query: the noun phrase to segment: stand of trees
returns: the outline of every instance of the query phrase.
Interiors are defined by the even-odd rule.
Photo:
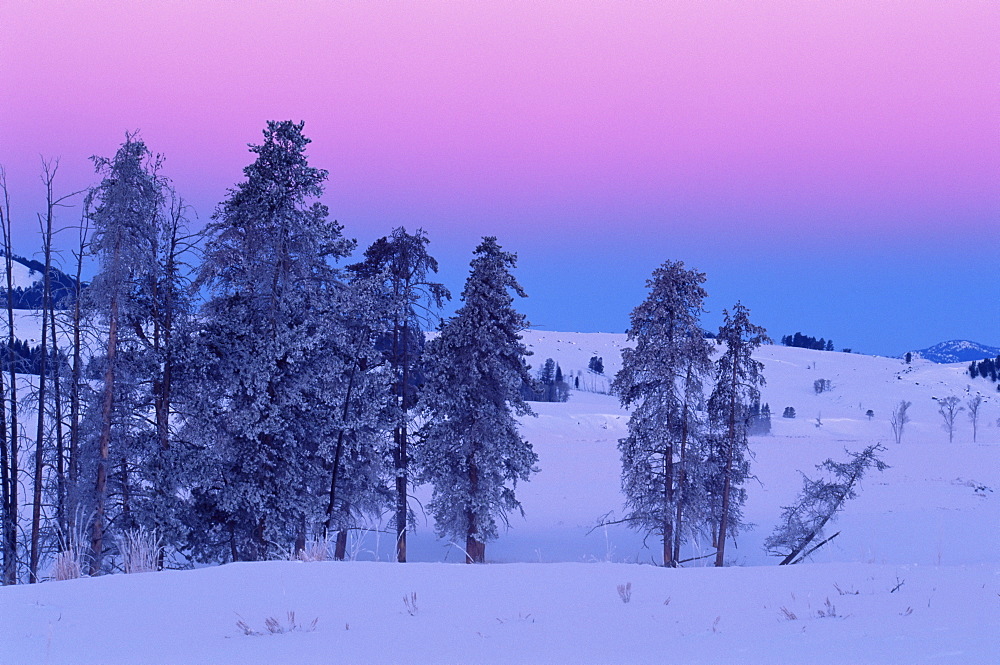
[[[762,366],[750,356],[757,347],[769,341],[762,329],[750,323],[748,310],[738,303],[713,339],[724,350],[714,364],[711,360],[712,345],[701,329],[699,320],[707,294],[702,286],[706,275],[670,260],[654,271],[647,283],[649,293],[645,301],[633,310],[628,335],[636,346],[623,350],[621,370],[612,384],[624,407],[630,408],[629,435],[618,442],[622,460],[622,484],[627,510],[624,521],[660,539],[664,566],[679,566],[681,545],[694,534],[707,534],[716,549],[716,565],[723,565],[726,540],[742,527],[741,507],[745,499],[744,483],[750,476],[746,436],[770,430],[770,407],[760,405],[758,388],[763,384]],[[704,390],[714,384],[708,400]]]
[[[978,361],[972,361],[967,369],[967,372],[971,378],[981,377],[986,379],[995,383],[998,381],[998,369],[1000,369],[1000,356],[994,359],[989,358]],[[1000,390],[1000,385],[997,389]]]
[[[825,351],[834,351],[834,346],[832,340],[819,339],[797,332],[792,335],[786,335],[781,337],[781,343],[786,346]]]
[[[6,298],[6,330],[0,342],[0,573],[4,584],[39,581],[48,575],[98,575],[124,568],[124,542],[139,532],[154,533],[162,546],[155,565],[257,560],[302,553],[313,543],[334,543],[334,557],[344,558],[352,529],[392,527],[399,561],[406,561],[406,534],[415,521],[408,499],[415,481],[433,482],[436,499],[429,505],[441,535],[464,537],[470,562],[485,561],[485,546],[511,510],[520,510],[513,486],[528,479],[538,458],[517,432],[515,416],[531,413],[518,391],[529,376],[519,333],[526,325],[508,293],[524,294],[510,272],[516,260],[489,237],[477,249],[462,308],[427,349],[423,339],[449,292],[430,278],[437,270],[425,233],[397,229],[368,248],[359,264],[337,267],[356,247],[320,200],[328,173],[309,164],[302,122],[269,122],[249,164],[200,235],[188,231],[185,205],[163,173],[163,159],[131,133],[112,157],[94,159],[99,184],[74,196],[81,207],[73,278],[63,279],[52,264],[52,239],[64,201],[53,193],[56,167],[45,165],[49,208],[40,216],[42,240],[39,293],[40,343],[30,347],[16,336],[15,298]],[[10,294],[13,290],[10,204],[0,170],[0,224]],[[88,289],[78,278],[89,260],[98,266]],[[560,367],[552,367],[551,387],[565,392]],[[472,418],[479,430],[457,426]]]

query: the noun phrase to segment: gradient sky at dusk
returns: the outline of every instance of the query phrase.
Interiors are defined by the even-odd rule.
[[[164,172],[204,221],[251,158],[245,144],[259,142],[266,119],[305,120],[312,164],[331,171],[325,202],[362,248],[397,225],[427,230],[447,285],[459,292],[477,239],[491,234],[520,256],[519,278],[531,297],[519,305],[542,329],[622,332],[652,270],[665,259],[681,260],[708,273],[709,326],[719,325],[721,309],[741,299],[775,338],[799,330],[863,352],[892,354],[959,337],[1000,345],[1000,270],[996,267],[1000,198],[1000,2],[801,2],[515,3],[389,2],[34,2],[7,0],[0,8],[0,163],[6,167],[21,254],[35,251],[35,211],[40,209],[39,156],[61,158],[58,189],[65,192],[94,183],[89,155],[112,155],[128,130],[139,130],[151,149],[166,156]]]

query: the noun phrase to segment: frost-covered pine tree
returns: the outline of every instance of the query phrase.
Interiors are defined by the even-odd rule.
[[[160,235],[168,186],[159,173],[161,158],[152,154],[140,138],[130,134],[112,159],[95,158],[95,166],[104,179],[88,196],[88,216],[93,232],[90,248],[100,266],[87,293],[88,310],[101,326],[101,351],[91,360],[92,371],[102,379],[89,401],[83,424],[86,442],[81,457],[86,472],[82,477],[93,479],[92,493],[70,487],[71,497],[84,513],[92,512],[90,574],[100,573],[106,544],[105,533],[113,520],[120,530],[135,527],[133,489],[142,482],[135,476],[150,453],[149,427],[141,406],[149,403],[148,381],[152,369],[141,338],[149,317],[147,284],[157,273],[156,238]]]
[[[514,309],[512,292],[523,298],[526,294],[509,270],[516,266],[516,255],[502,250],[495,237],[485,237],[476,250],[462,295],[463,305],[430,343],[426,352],[426,383],[421,402],[427,421],[421,432],[422,445],[419,457],[423,480],[433,484],[433,497],[428,506],[440,537],[464,541],[467,563],[485,562],[485,543],[498,537],[497,520],[507,521],[508,512],[521,509],[515,494],[516,482],[528,480],[538,459],[529,442],[520,437],[516,417],[533,413],[521,395],[521,385],[531,381],[520,332],[528,326],[525,317]]]
[[[305,151],[309,141],[302,133],[303,123],[268,121],[263,144],[250,146],[257,159],[244,169],[245,179],[231,189],[206,230],[207,238],[199,280],[211,293],[201,312],[202,328],[187,351],[184,395],[187,418],[184,438],[191,443],[190,470],[197,475],[190,496],[188,527],[195,557],[256,561],[272,556],[293,543],[298,548],[323,519],[330,485],[329,468],[320,443],[336,438],[338,404],[330,396],[326,377],[338,375],[330,367],[338,310],[339,273],[330,261],[346,256],[353,246],[318,199],[328,172],[309,166]]]
[[[700,438],[699,410],[703,408],[703,379],[711,369],[711,349],[699,324],[706,292],[702,286],[706,276],[677,262],[667,261],[646,281],[650,292],[645,301],[632,311],[628,337],[636,346],[622,350],[622,367],[611,386],[624,407],[632,410],[629,422],[629,435],[619,441],[622,463],[622,488],[626,498],[626,520],[638,528],[661,537],[664,566],[676,566],[688,511],[697,511],[697,492],[692,491],[692,480],[696,478],[699,454],[696,444]]]
[[[764,385],[763,364],[753,359],[752,354],[761,345],[770,342],[765,329],[750,322],[748,309],[738,302],[731,312],[724,310],[724,322],[715,341],[725,349],[715,364],[716,374],[715,386],[708,405],[710,422],[712,427],[709,472],[707,476],[708,492],[715,504],[713,520],[717,528],[714,539],[717,547],[715,565],[723,567],[726,538],[737,532],[742,525],[742,508],[746,495],[743,485],[750,476],[749,469],[748,429],[750,405],[760,399],[760,388]]]
[[[365,251],[365,260],[349,267],[356,278],[381,287],[381,298],[386,304],[382,311],[379,345],[383,351],[386,367],[385,376],[389,382],[394,399],[392,414],[395,507],[393,520],[396,532],[396,557],[398,562],[406,562],[406,536],[411,517],[408,502],[411,469],[410,424],[417,401],[421,373],[421,356],[424,344],[423,323],[451,297],[449,291],[441,284],[430,280],[430,275],[438,271],[438,263],[427,251],[428,238],[421,229],[410,235],[404,227],[398,227],[388,236],[378,239]]]
[[[336,533],[334,557],[340,561],[346,557],[348,531],[374,521],[394,505],[393,494],[388,488],[394,468],[392,461],[392,436],[396,402],[389,379],[390,369],[378,347],[382,334],[381,326],[390,304],[384,296],[379,280],[356,278],[340,294],[338,319],[330,320],[338,334],[332,336],[323,384],[326,388],[323,401],[335,405],[335,434],[325,438],[320,448],[328,475],[326,510],[323,522],[323,538],[327,541]]]

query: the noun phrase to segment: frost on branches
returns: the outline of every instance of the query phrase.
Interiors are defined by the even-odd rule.
[[[836,515],[847,501],[857,496],[856,487],[868,469],[874,468],[881,472],[889,466],[876,455],[886,449],[878,443],[869,446],[859,453],[850,453],[850,462],[839,463],[829,459],[817,466],[817,470],[826,471],[831,479],[815,480],[803,475],[803,486],[796,505],[784,507],[779,525],[764,543],[769,552],[783,556],[781,566],[799,562],[837,535],[821,540],[824,528]]]
[[[619,441],[622,463],[622,488],[626,498],[626,521],[636,527],[661,537],[664,566],[676,566],[687,523],[698,520],[704,511],[697,483],[702,444],[703,379],[709,374],[711,348],[698,322],[707,293],[702,286],[706,279],[704,274],[684,267],[683,262],[668,261],[655,271],[647,283],[650,295],[632,311],[628,338],[635,342],[635,347],[622,349],[622,366],[613,383],[613,391],[619,395],[623,406],[632,410],[627,437]]]
[[[268,122],[263,145],[250,146],[257,159],[243,170],[247,178],[231,190],[207,229],[208,239],[199,281],[209,287],[211,296],[202,309],[203,327],[191,347],[186,382],[189,416],[187,432],[196,459],[191,471],[201,476],[194,484],[188,521],[194,556],[252,560],[271,558],[294,539],[297,548],[304,542],[307,530],[326,513],[331,484],[330,453],[320,442],[336,441],[343,405],[336,397],[343,389],[345,354],[336,352],[343,343],[341,280],[329,261],[346,256],[354,244],[342,237],[340,224],[328,219],[328,208],[317,201],[328,173],[308,165],[301,123]]]
[[[443,326],[439,336],[429,343],[426,353],[426,383],[422,400],[427,421],[421,432],[422,446],[419,457],[423,480],[433,484],[433,497],[428,506],[440,536],[456,540],[465,539],[466,560],[470,563],[485,561],[485,543],[498,537],[497,518],[506,522],[509,511],[521,509],[515,495],[516,481],[527,481],[538,458],[530,444],[520,436],[515,417],[532,413],[520,394],[521,385],[531,381],[520,332],[528,326],[524,316],[513,309],[511,291],[524,298],[526,294],[509,271],[516,266],[516,254],[503,252],[494,237],[486,237],[477,248],[462,296],[463,306]]]
[[[731,311],[723,310],[724,322],[715,341],[726,348],[716,362],[716,376],[715,387],[709,401],[709,416],[711,428],[709,468],[709,492],[714,510],[712,520],[716,526],[713,539],[717,547],[715,565],[723,567],[726,538],[737,532],[742,525],[742,506],[747,495],[743,485],[750,476],[748,438],[750,406],[760,400],[760,388],[764,385],[763,364],[751,356],[759,346],[770,342],[765,329],[750,322],[748,309],[738,302]]]

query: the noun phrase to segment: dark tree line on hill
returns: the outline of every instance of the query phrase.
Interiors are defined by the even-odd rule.
[[[231,188],[202,234],[188,230],[187,208],[163,173],[163,160],[132,134],[112,157],[94,159],[99,183],[81,194],[82,215],[70,224],[78,233],[68,299],[51,261],[56,218],[67,198],[53,195],[54,167],[46,164],[47,209],[43,214],[39,346],[30,348],[15,336],[14,298],[7,302],[0,379],[0,570],[3,584],[121,570],[126,564],[125,537],[154,533],[161,546],[154,567],[265,559],[302,554],[313,544],[331,545],[334,558],[346,558],[350,534],[379,528],[393,534],[398,561],[406,561],[406,535],[417,519],[408,499],[416,483],[431,483],[435,497],[427,507],[442,537],[465,544],[469,562],[485,561],[486,545],[519,504],[514,488],[533,474],[537,456],[517,432],[515,416],[531,413],[519,392],[524,381],[534,384],[519,336],[528,323],[513,307],[513,297],[526,295],[512,274],[517,259],[489,236],[476,249],[458,313],[439,324],[439,336],[425,345],[424,336],[449,292],[432,278],[438,268],[423,232],[398,228],[369,247],[359,262],[340,267],[356,248],[320,200],[328,172],[309,165],[302,123],[269,122],[241,181]],[[12,286],[11,214],[0,171],[0,223],[9,292]],[[96,264],[95,278],[85,291],[79,274],[90,261]],[[551,386],[562,391],[561,368],[552,368]]]
[[[995,383],[998,381],[998,370],[1000,370],[1000,355],[996,359],[989,358],[978,361],[972,361],[967,369],[967,372],[971,378],[981,377],[989,380]],[[1000,390],[1000,384],[997,389]]]
[[[5,372],[10,372],[12,368],[16,374],[31,375],[38,375],[43,371],[42,362],[42,345],[38,344],[33,347],[27,342],[23,340],[15,339],[8,349],[8,341],[0,341],[0,368]],[[64,371],[68,366],[68,359],[57,349],[49,349],[46,362],[55,372]]]
[[[530,382],[526,381],[522,383],[521,394],[524,400],[539,402],[564,402],[569,400],[569,385],[565,380],[560,366],[553,359],[549,358],[541,365],[536,379]]]
[[[781,343],[785,346],[825,351],[834,351],[834,346],[832,340],[819,339],[796,332],[792,335],[786,335],[781,337]]]

